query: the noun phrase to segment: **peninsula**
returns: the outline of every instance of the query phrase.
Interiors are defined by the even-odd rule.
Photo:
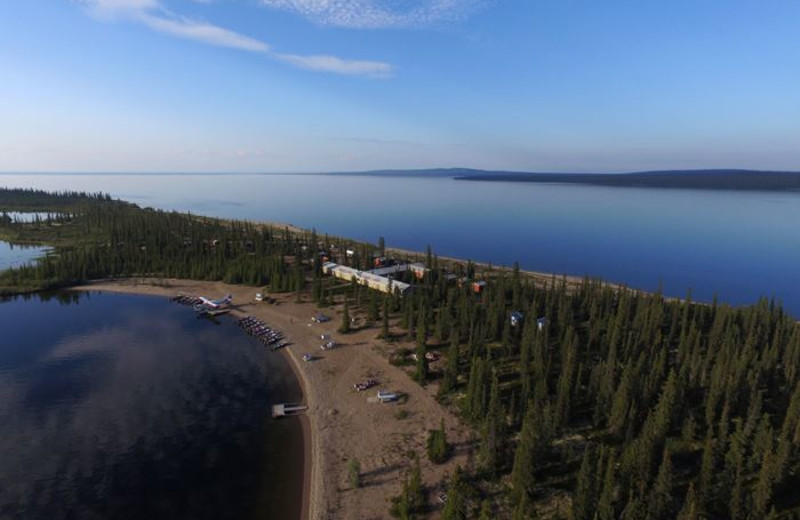
[[[7,294],[63,287],[139,292],[172,296],[179,292],[230,293],[239,305],[231,314],[256,316],[281,329],[295,344],[284,350],[305,386],[311,432],[308,513],[312,519],[379,518],[497,518],[648,519],[739,518],[745,510],[754,518],[790,518],[800,512],[796,490],[800,465],[800,327],[773,302],[763,300],[741,309],[719,303],[699,304],[607,285],[597,280],[559,278],[441,258],[432,253],[394,252],[383,243],[369,244],[298,229],[152,210],[93,194],[0,190],[0,212],[34,208],[51,216],[29,222],[0,218],[0,238],[51,245],[56,251],[34,265],[0,272],[0,285]],[[373,379],[394,399],[381,404]],[[257,292],[270,297],[272,304],[254,301]]]
[[[688,189],[754,191],[800,191],[800,172],[786,171],[767,171],[740,169],[714,169],[668,170],[622,173],[556,173],[484,170],[465,168],[439,168],[437,169],[379,170],[360,172],[347,172],[331,173],[331,175],[355,175],[397,177],[443,177],[463,181],[507,182],[582,184],[600,186],[623,187]]]

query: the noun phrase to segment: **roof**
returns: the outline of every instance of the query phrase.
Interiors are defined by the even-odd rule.
[[[399,272],[404,272],[408,270],[408,264],[397,264],[397,265],[371,270],[370,269],[369,273],[381,276],[388,274],[391,274]]]
[[[412,286],[406,283],[397,281],[381,276],[375,274],[371,272],[364,272],[360,274],[363,281],[371,281],[371,282],[387,286],[391,283],[392,288],[398,288],[402,292],[406,290]]]
[[[361,276],[361,272],[354,268],[346,266],[340,265],[336,265],[330,269],[332,272],[342,274],[340,275],[352,277],[353,276],[357,277]]]

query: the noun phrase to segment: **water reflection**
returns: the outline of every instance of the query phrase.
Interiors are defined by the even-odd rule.
[[[0,271],[13,267],[17,267],[32,262],[36,259],[45,255],[49,250],[49,248],[36,246],[13,244],[0,240]]]
[[[82,518],[161,519],[248,518],[262,500],[258,493],[265,487],[264,440],[270,438],[274,424],[265,419],[272,398],[297,398],[299,389],[278,356],[271,356],[228,322],[215,327],[160,299],[112,295],[61,299],[57,296],[16,300],[0,305],[0,327],[14,341],[0,350],[0,418],[0,517],[41,519]],[[298,479],[298,474],[280,474],[281,461],[272,459],[267,478]],[[294,489],[294,504],[283,503],[279,518],[291,518],[300,498]],[[291,422],[278,427],[292,429]]]

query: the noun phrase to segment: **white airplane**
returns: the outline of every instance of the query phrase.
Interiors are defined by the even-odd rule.
[[[199,297],[200,303],[195,306],[195,308],[198,312],[206,310],[213,310],[217,309],[232,302],[232,295],[228,294],[223,298],[215,300],[211,300],[205,297]]]

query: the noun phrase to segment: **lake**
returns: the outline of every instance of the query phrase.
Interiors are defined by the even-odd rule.
[[[0,450],[0,518],[23,518],[27,520],[90,519],[140,520],[195,519],[300,518],[304,441],[299,418],[272,421],[268,408],[275,402],[299,400],[302,392],[284,356],[268,351],[236,326],[232,319],[222,319],[217,323],[196,317],[193,311],[162,298],[130,295],[61,293],[43,297],[20,297],[0,303]]]
[[[0,185],[48,189],[101,190],[142,205],[215,216],[279,221],[372,242],[383,236],[389,246],[422,251],[429,243],[436,253],[510,266],[517,260],[524,269],[596,277],[647,290],[662,288],[667,295],[684,296],[690,287],[695,299],[710,301],[716,293],[721,300],[734,304],[750,304],[763,295],[778,298],[793,315],[800,316],[800,193],[747,192],[618,188],[574,185],[455,181],[443,178],[298,175],[2,175]]]
[[[12,244],[4,241],[0,241],[0,271],[12,267],[17,267],[31,262],[37,258],[44,256],[47,252],[49,248]]]

